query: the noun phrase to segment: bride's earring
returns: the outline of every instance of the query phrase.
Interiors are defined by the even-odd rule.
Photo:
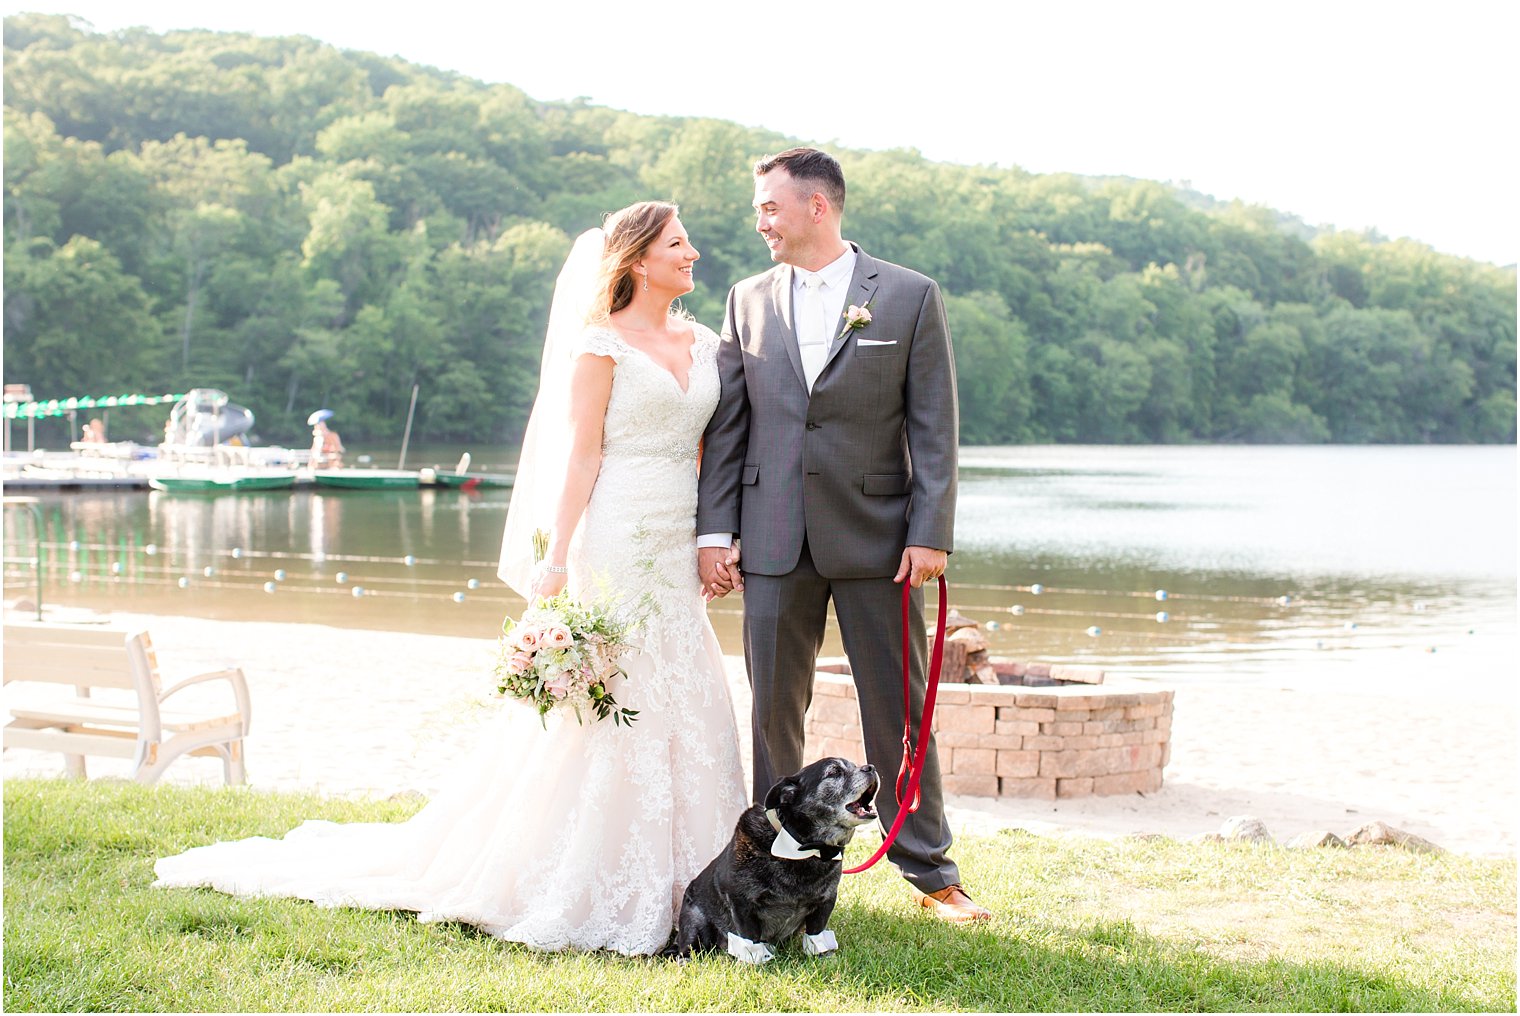
[[[642,288],[646,293],[649,289],[648,281],[647,268],[643,275],[643,279]]]

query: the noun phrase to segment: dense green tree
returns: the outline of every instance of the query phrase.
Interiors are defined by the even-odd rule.
[[[40,396],[143,387],[223,386],[257,413],[261,438],[301,440],[312,408],[335,408],[352,437],[399,435],[414,384],[419,386],[416,435],[510,440],[520,433],[532,398],[553,278],[573,236],[638,198],[674,199],[702,257],[687,309],[716,328],[728,286],[772,263],[753,230],[750,165],[795,140],[720,120],[641,116],[585,102],[538,103],[509,84],[487,84],[380,55],[341,51],[315,40],[197,31],[96,33],[74,18],[18,14],[4,20],[5,379],[28,382]],[[954,338],[966,442],[1079,441],[1466,442],[1515,440],[1516,271],[1443,255],[1410,240],[1389,242],[1373,233],[1318,232],[1281,213],[1150,181],[932,163],[910,148],[880,152],[837,150],[848,177],[845,234],[876,256],[922,271],[941,283]]]
[[[58,248],[45,238],[10,247],[6,252],[4,316],[6,376],[48,378],[59,393],[94,394],[105,381],[100,365],[108,363],[112,384],[103,390],[113,392],[151,384],[156,380],[150,372],[154,340],[160,334],[138,281],[123,271],[118,261],[99,241],[77,236]]]

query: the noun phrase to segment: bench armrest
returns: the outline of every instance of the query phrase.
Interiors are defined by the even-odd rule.
[[[247,735],[251,722],[251,702],[244,675],[240,668],[233,667],[218,671],[204,673],[181,681],[162,692],[158,700],[161,706],[169,697],[190,686],[215,680],[226,680],[231,684],[236,701],[238,711],[242,719],[243,735]]]

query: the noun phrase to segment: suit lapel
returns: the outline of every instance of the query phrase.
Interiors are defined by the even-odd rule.
[[[851,305],[864,307],[874,298],[878,285],[877,278],[878,272],[875,261],[852,242],[851,246],[856,250],[857,257],[841,315],[835,323],[831,338],[838,341],[833,341],[820,376],[829,366],[851,340],[851,333],[845,333],[845,315]],[[792,338],[795,345],[795,331]]]
[[[783,346],[799,381],[806,391],[805,375],[801,361],[799,344],[795,328],[792,293],[792,274],[790,268],[779,267],[774,270],[771,290],[772,312],[781,325],[780,330]]]

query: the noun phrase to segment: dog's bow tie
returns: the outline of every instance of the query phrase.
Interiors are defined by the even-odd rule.
[[[769,809],[764,813],[777,834],[770,851],[772,855],[778,858],[799,860],[817,857],[824,860],[839,861],[842,855],[841,848],[827,843],[800,843],[785,827],[780,818],[776,809]]]

